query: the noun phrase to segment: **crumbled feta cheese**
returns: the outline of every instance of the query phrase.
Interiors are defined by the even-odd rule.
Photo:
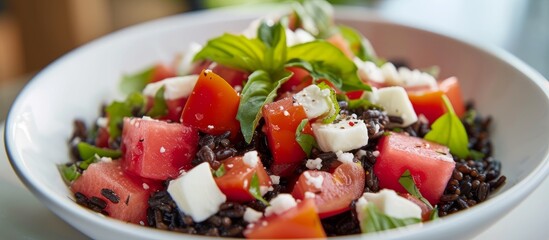
[[[305,199],[312,199],[316,197],[316,194],[312,192],[308,191],[307,190],[304,194]]]
[[[256,222],[263,217],[263,216],[262,212],[257,211],[249,207],[247,207],[244,213],[243,220],[249,223],[253,223]]]
[[[332,124],[313,123],[312,126],[315,137],[320,149],[325,152],[348,151],[359,148],[368,144],[368,137],[366,125],[363,120],[357,119],[354,117],[345,117],[341,116]]]
[[[211,172],[209,163],[205,162],[193,168],[184,175],[180,176],[176,179],[170,181],[167,191],[173,199],[181,211],[192,217],[195,222],[202,222],[219,211],[219,206],[226,201],[226,197],[217,186]]]
[[[142,227],[143,226],[145,225],[143,221],[139,221],[139,223]]]
[[[322,175],[319,175],[315,177],[311,175],[310,174],[308,171],[306,171],[303,173],[306,179],[306,184],[311,185],[318,189],[319,189],[322,187],[323,181],[324,179]]]
[[[186,75],[188,76],[174,77],[165,79],[161,81],[156,82],[147,84],[143,91],[143,95],[151,97],[154,97],[157,92],[161,87],[165,87],[164,93],[164,97],[166,100],[170,100],[188,97],[191,93],[198,79],[198,75]]]
[[[258,153],[257,151],[249,151],[251,152],[246,152],[243,157],[243,161],[248,167],[253,168],[257,166],[259,160]]]
[[[365,207],[369,204],[374,204],[380,212],[392,217],[401,219],[406,218],[417,218],[421,219],[421,208],[414,203],[400,196],[393,190],[383,189],[377,193],[364,193],[362,197],[357,201],[356,206],[356,210],[358,214],[358,218],[360,221],[365,218],[366,211],[364,211]]]
[[[294,95],[294,98],[299,105],[303,106],[308,118],[313,119],[330,113],[333,109],[333,104],[330,98],[330,89],[325,89],[321,90],[317,85],[310,85]]]
[[[290,116],[289,112],[285,110],[284,113],[283,111],[284,116]]]
[[[207,128],[210,129],[214,129],[214,126],[212,125],[208,125]]]
[[[274,214],[278,214],[277,215],[281,214],[294,207],[298,205],[297,204],[296,200],[292,197],[292,195],[286,193],[282,193],[273,198],[269,203],[271,204],[265,210],[265,216],[270,216]]]
[[[384,76],[382,70],[378,68],[376,64],[370,61],[363,61],[357,57],[356,56],[353,60],[358,69],[358,73],[361,78],[362,79],[366,79],[370,81],[381,83],[385,82]]]
[[[285,29],[286,35],[286,39],[287,45],[288,47],[304,43],[310,42],[316,40],[314,39],[316,38],[306,31],[302,29],[297,29],[293,31],[287,28]]]
[[[142,185],[143,189],[148,190],[150,188],[148,184],[144,183]]]
[[[306,163],[306,167],[309,169],[315,169],[320,170],[322,167],[322,159],[318,158],[314,159],[308,159]]]
[[[166,151],[166,149],[162,146],[160,149],[160,153],[165,153]]]
[[[380,153],[378,150],[376,150],[372,152],[372,154],[374,157],[378,157]]]
[[[100,117],[96,120],[96,124],[98,127],[105,128],[106,128],[108,124],[108,118],[104,117]]]
[[[100,160],[102,162],[112,162],[112,158],[108,157],[101,157]]]
[[[270,177],[272,184],[279,184],[280,182],[280,176],[275,175],[271,175],[268,177]]]
[[[394,124],[395,126],[402,127],[406,127],[412,124],[418,120],[418,118],[416,114],[405,90],[401,87],[386,87],[378,90],[378,94],[379,98],[376,103],[382,106],[389,116],[397,116],[402,118],[403,122],[402,124]]]
[[[338,151],[336,152],[337,160],[343,163],[353,163],[354,155],[352,153],[346,152],[345,153],[341,151]]]
[[[182,58],[178,64],[177,65],[177,69],[178,75],[186,75],[190,74],[195,67],[197,63],[193,63],[193,59],[198,52],[202,49],[202,45],[199,44],[195,42],[191,42],[188,47],[187,51],[184,53]]]

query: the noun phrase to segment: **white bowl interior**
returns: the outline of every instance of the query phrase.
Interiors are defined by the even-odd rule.
[[[13,166],[24,183],[56,214],[89,236],[97,238],[167,239],[186,236],[151,229],[108,219],[78,206],[70,198],[71,194],[59,175],[57,165],[68,161],[68,139],[72,131],[72,122],[76,117],[91,122],[99,113],[99,106],[116,94],[117,85],[122,74],[134,71],[159,61],[170,62],[177,53],[183,52],[191,41],[202,43],[209,38],[224,32],[238,32],[246,27],[250,21],[265,11],[237,11],[233,9],[181,15],[151,22],[112,34],[76,50],[60,59],[41,72],[23,91],[17,99],[8,116],[5,137],[7,150]],[[425,224],[422,229],[411,229],[392,231],[371,237],[395,238],[402,237],[419,238],[454,235],[460,237],[466,237],[474,234],[491,223],[492,219],[504,214],[535,188],[548,173],[549,123],[549,94],[546,80],[514,57],[496,50],[487,50],[447,37],[381,20],[375,16],[363,17],[369,13],[355,9],[343,8],[338,10],[338,18],[341,22],[359,29],[370,39],[379,55],[390,59],[396,58],[409,60],[413,66],[422,67],[437,65],[441,67],[443,76],[457,75],[461,81],[466,99],[473,99],[481,113],[493,116],[494,122],[492,139],[495,146],[495,156],[503,163],[503,172],[508,178],[508,183],[491,200],[472,209],[450,216],[439,222]],[[464,235],[457,235],[461,230],[455,228],[455,224],[464,225],[469,232]]]

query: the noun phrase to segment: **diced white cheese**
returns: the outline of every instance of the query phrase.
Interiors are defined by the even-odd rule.
[[[390,87],[382,88],[378,90],[378,95],[379,99],[376,103],[382,106],[388,115],[393,116],[397,116],[402,118],[403,122],[402,124],[395,124],[395,126],[401,127],[405,127],[419,120],[415,112],[406,92],[404,88],[394,86],[396,87]]]
[[[374,87],[371,87],[371,91],[364,91],[361,97],[361,99],[365,99],[371,102],[372,103],[376,103],[379,101],[378,88]]]
[[[251,152],[246,152],[243,157],[243,161],[248,167],[253,168],[257,166],[259,160],[258,153],[257,151],[249,151]]]
[[[100,127],[104,128],[107,127],[108,123],[108,118],[104,117],[101,117],[97,119],[96,122],[97,126]]]
[[[247,207],[244,213],[243,220],[249,223],[253,223],[258,221],[263,216],[262,212],[257,211],[249,207]]]
[[[193,59],[197,53],[201,51],[203,47],[199,44],[195,42],[191,42],[188,47],[187,51],[184,53],[182,58],[178,64],[177,65],[177,69],[178,75],[186,75],[191,74],[192,71],[195,67],[197,63],[193,63]]]
[[[361,222],[364,218],[366,213],[364,210],[367,204],[374,204],[380,212],[392,217],[401,219],[404,218],[417,218],[421,219],[421,209],[418,205],[400,196],[393,190],[383,189],[377,193],[364,193],[362,197],[357,201],[356,206],[356,210],[358,214],[358,218]]]
[[[295,31],[289,30],[291,29],[285,28],[286,34],[286,39],[287,45],[288,47],[304,43],[310,42],[315,40],[315,37],[310,34],[302,29],[298,29]]]
[[[308,191],[306,191],[304,195],[305,199],[312,199],[316,197],[316,194],[312,192]]]
[[[321,90],[317,85],[311,85],[294,95],[294,98],[299,105],[303,106],[304,109],[307,115],[308,119],[313,119],[328,114],[333,108],[333,104],[330,98],[330,89],[325,89]]]
[[[336,152],[337,160],[343,163],[353,163],[354,155],[352,153],[346,152],[345,153],[341,151],[338,151]]]
[[[265,216],[269,216],[275,214],[279,215],[296,206],[297,206],[297,202],[296,201],[293,197],[292,195],[286,193],[282,193],[273,198],[269,203],[271,204],[265,210]]]
[[[268,177],[270,177],[272,184],[279,184],[280,182],[280,176],[275,175],[271,175]]]
[[[322,167],[322,159],[318,158],[314,159],[308,159],[306,163],[306,167],[309,169],[313,170],[314,169],[320,170]]]
[[[354,116],[344,117],[346,116],[341,116],[332,124],[313,123],[312,126],[315,137],[320,149],[325,152],[348,151],[359,148],[368,144],[368,134],[366,125],[363,120],[358,119]]]
[[[163,86],[165,87],[164,94],[164,98],[167,100],[180,99],[178,98],[188,97],[193,90],[194,86],[198,79],[198,75],[189,75],[185,76],[168,78],[161,81],[147,84],[142,93],[146,96],[154,97],[158,90]]]
[[[201,222],[218,212],[220,204],[224,203],[226,201],[226,197],[217,186],[211,172],[209,163],[205,162],[195,167],[183,175],[174,180],[170,181],[167,191],[173,199],[181,211],[192,217],[195,222]]]
[[[305,176],[306,180],[306,184],[309,185],[313,186],[318,189],[320,189],[322,186],[324,179],[322,175],[319,175],[315,177],[311,175],[310,174],[308,171],[306,171],[302,174]]]

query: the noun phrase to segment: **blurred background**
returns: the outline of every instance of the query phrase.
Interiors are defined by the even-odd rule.
[[[148,20],[186,12],[246,3],[247,4],[266,2],[257,0],[115,0],[0,0],[0,122],[4,120],[10,105],[21,88],[39,71],[57,58],[69,51],[96,38],[122,28]],[[456,36],[483,44],[495,45],[505,49],[521,59],[549,78],[549,1],[543,0],[449,0],[443,1],[429,0],[331,0],[335,4],[344,4],[373,9],[383,16],[399,21]]]

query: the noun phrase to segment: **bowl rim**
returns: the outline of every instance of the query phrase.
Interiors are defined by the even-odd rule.
[[[74,56],[124,35],[136,35],[143,34],[145,29],[152,29],[168,22],[178,22],[184,25],[190,25],[198,19],[205,22],[218,22],[219,18],[215,19],[210,17],[223,14],[225,21],[236,20],[260,16],[256,8],[229,7],[218,9],[180,14],[143,23],[117,31],[83,45],[62,56],[47,66],[32,78],[18,95],[11,106],[6,119],[4,135],[4,146],[11,165],[19,178],[24,184],[36,197],[44,201],[49,209],[61,209],[67,213],[91,223],[107,228],[119,227],[117,231],[133,236],[137,236],[135,232],[146,233],[146,237],[182,237],[181,233],[176,233],[144,227],[105,217],[80,207],[71,207],[66,204],[68,197],[58,196],[53,189],[49,189],[29,174],[23,158],[12,150],[17,148],[15,141],[16,115],[23,99],[36,90],[42,76],[51,71]],[[549,82],[538,72],[513,55],[498,47],[478,43],[446,32],[442,33],[413,25],[397,20],[384,17],[369,9],[360,7],[336,6],[336,19],[343,20],[365,21],[382,24],[395,25],[444,38],[446,40],[458,42],[485,54],[500,60],[524,75],[546,96],[545,100],[549,101]],[[524,200],[549,174],[549,147],[544,153],[544,159],[536,168],[520,181],[510,188],[491,197],[491,201],[498,199],[508,199],[503,204],[480,204],[471,210],[461,212],[445,217],[444,221],[424,223],[420,231],[402,231],[398,229],[375,234],[359,234],[354,237],[368,236],[366,237],[397,238],[417,234],[432,232],[442,226],[451,226],[465,219],[474,213],[483,214],[496,210],[507,208]],[[75,226],[56,211],[52,211],[68,223]],[[158,28],[157,31],[165,31],[167,28]],[[192,237],[209,238],[201,236],[192,235]],[[236,10],[243,14],[234,14]],[[182,21],[186,19],[191,19],[194,21]],[[149,30],[145,34],[152,34]],[[269,6],[264,8],[272,10]],[[365,11],[369,14],[365,17]]]

